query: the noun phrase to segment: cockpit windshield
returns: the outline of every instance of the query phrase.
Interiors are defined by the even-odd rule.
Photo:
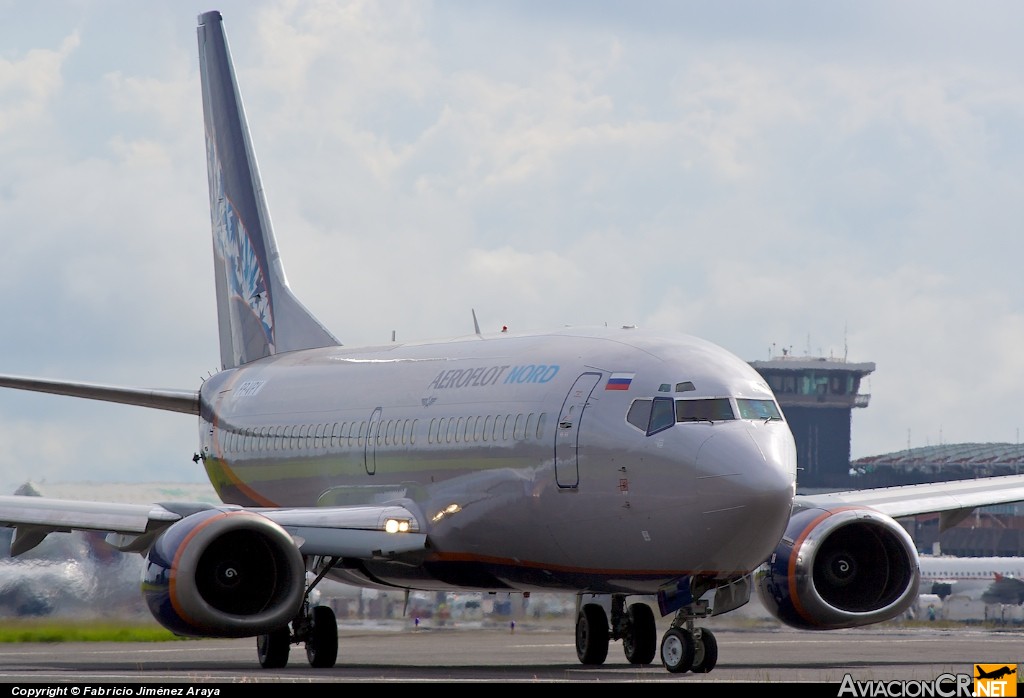
[[[710,398],[708,399],[698,399],[676,400],[676,422],[704,421],[720,421],[736,419],[729,398]]]
[[[775,401],[762,399],[746,399],[738,398],[736,402],[738,407],[741,419],[756,419],[765,420],[770,419],[781,420],[782,416]]]
[[[667,397],[639,398],[631,403],[626,419],[629,423],[651,435],[668,428],[677,423],[707,422],[713,424],[719,422],[741,419],[756,420],[782,420],[783,418],[776,402],[770,399],[735,398],[735,403],[728,397],[683,399],[674,399]]]

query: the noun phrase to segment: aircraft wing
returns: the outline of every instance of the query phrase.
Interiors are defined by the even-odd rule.
[[[0,376],[0,387],[62,395],[180,412],[199,415],[199,391],[189,390],[134,388],[74,381],[48,379],[4,374]]]
[[[983,592],[981,596],[982,600],[988,603],[1021,604],[1024,600],[1024,580],[1003,576],[999,576],[993,580]]]
[[[973,479],[815,494],[797,495],[795,505],[801,508],[822,508],[831,509],[844,506],[866,506],[895,518],[932,513],[940,513],[940,529],[944,530],[955,525],[978,507],[1024,501],[1024,474]]]
[[[123,551],[143,552],[167,526],[196,512],[217,509],[227,513],[249,511],[257,513],[278,524],[290,534],[304,555],[338,556],[367,559],[426,551],[426,535],[419,532],[419,523],[415,514],[398,505],[246,509],[236,506],[199,503],[133,504],[70,500],[16,495],[0,497],[0,526],[15,528],[10,553],[14,557],[33,548],[51,532],[90,531],[108,533],[107,542]]]
[[[35,547],[51,532],[85,531],[106,531],[135,537],[156,533],[181,518],[181,515],[157,505],[150,505],[64,500],[30,496],[0,496],[0,525],[14,528],[10,554],[16,556]]]

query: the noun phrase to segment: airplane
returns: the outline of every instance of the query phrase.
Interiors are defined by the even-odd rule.
[[[917,600],[921,565],[912,539],[896,518],[935,512],[952,524],[979,506],[1024,500],[1024,475],[797,496],[796,443],[768,383],[747,362],[714,343],[689,335],[627,326],[475,333],[461,337],[363,347],[344,346],[294,295],[286,280],[219,10],[199,14],[197,30],[206,142],[221,369],[192,389],[154,389],[11,375],[0,376],[0,386],[191,414],[198,419],[197,465],[201,464],[223,504],[176,502],[128,504],[23,496],[0,497],[0,523],[13,529],[11,555],[24,554],[54,532],[96,531],[113,547],[145,556],[141,591],[155,619],[181,637],[255,637],[258,662],[266,669],[286,667],[292,645],[303,645],[312,668],[333,667],[338,659],[337,617],[329,606],[316,605],[314,590],[323,579],[377,589],[503,593],[561,592],[576,595],[575,647],[582,665],[602,665],[616,640],[631,665],[661,662],[670,673],[710,673],[719,659],[717,638],[704,622],[745,605],[756,591],[772,614],[793,627],[824,630],[867,625],[900,616]],[[669,621],[659,643],[655,609]]]
[[[960,594],[982,601],[987,604],[1024,604],[1024,557],[970,557],[921,555],[920,561],[922,584],[922,592],[935,594],[942,599],[954,594]]]
[[[1012,668],[1008,666],[1002,666],[1004,667],[988,672],[978,667],[978,676],[974,678],[985,679],[1000,679],[1006,676],[1011,675],[1016,673],[1016,668]]]

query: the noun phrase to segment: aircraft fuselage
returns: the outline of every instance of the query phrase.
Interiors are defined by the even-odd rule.
[[[795,483],[795,452],[789,427],[782,420],[736,419],[676,422],[655,431],[626,418],[635,400],[663,397],[661,404],[714,398],[774,400],[765,382],[749,365],[710,343],[686,335],[670,340],[636,330],[567,330],[536,335],[475,336],[441,343],[395,344],[372,348],[332,347],[278,354],[214,376],[201,388],[201,434],[204,462],[223,501],[248,506],[326,506],[399,503],[415,513],[430,542],[430,558],[420,567],[383,562],[342,573],[351,579],[425,588],[467,586],[483,589],[580,588],[650,593],[668,580],[699,573],[725,578],[751,571],[771,553],[788,521]]]

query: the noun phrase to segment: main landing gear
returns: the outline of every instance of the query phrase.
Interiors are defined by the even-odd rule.
[[[577,597],[576,644],[577,655],[581,663],[587,665],[601,665],[607,658],[610,640],[621,640],[626,659],[632,664],[644,665],[652,663],[657,653],[657,631],[654,614],[650,606],[641,602],[626,605],[625,594],[611,594],[610,617],[601,603],[582,603],[582,596]],[[709,629],[694,627],[695,615],[691,606],[680,610],[662,639],[660,649],[661,660],[667,670],[673,673],[708,673],[716,666],[718,657],[717,639]]]
[[[261,667],[268,669],[282,668],[287,665],[291,644],[304,643],[308,662],[313,668],[329,668],[335,665],[338,652],[338,630],[336,616],[332,608],[328,606],[314,606],[309,603],[310,593],[334,563],[333,558],[325,565],[323,570],[306,590],[306,596],[300,612],[290,624],[257,637],[257,653]]]

